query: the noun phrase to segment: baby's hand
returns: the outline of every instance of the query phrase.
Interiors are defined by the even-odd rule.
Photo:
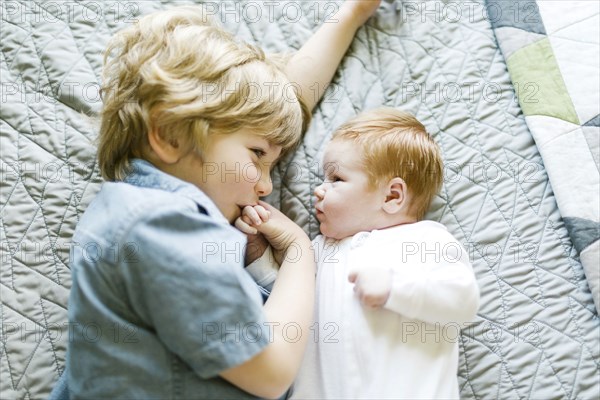
[[[265,209],[262,205],[258,205],[254,206],[247,206],[242,210],[242,214],[235,222],[235,226],[241,231],[249,235],[257,235],[258,231],[257,227],[261,225],[264,222],[268,222],[270,217],[270,212]]]
[[[297,240],[302,239],[308,241],[308,237],[300,227],[278,210],[267,203],[260,201],[258,205],[245,207],[240,218],[235,222],[235,226],[243,232],[250,234],[262,234],[273,248],[276,261],[281,265],[283,259],[289,247]]]
[[[270,215],[262,206],[257,206],[256,210],[253,206],[247,206],[243,211],[242,216],[235,221],[235,227],[247,235],[247,243],[245,257],[245,266],[249,265],[263,255],[269,244],[265,238],[253,225],[259,225],[263,222],[267,222]]]
[[[391,269],[374,266],[370,266],[350,272],[348,276],[349,282],[354,283],[354,291],[363,305],[373,308],[381,308],[388,301],[392,286],[392,273]]]

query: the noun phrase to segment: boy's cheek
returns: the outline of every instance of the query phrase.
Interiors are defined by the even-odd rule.
[[[240,180],[247,184],[256,184],[260,180],[262,172],[253,163],[249,163],[244,165],[241,169],[235,171],[235,174],[238,178]],[[233,176],[233,171],[229,171]]]

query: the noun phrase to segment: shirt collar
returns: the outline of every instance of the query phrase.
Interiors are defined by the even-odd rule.
[[[137,186],[142,187],[165,190],[189,198],[197,204],[201,212],[205,212],[219,223],[230,224],[214,203],[207,195],[194,185],[179,179],[160,170],[148,161],[140,159],[133,159],[131,162],[131,172],[125,177],[124,182]]]

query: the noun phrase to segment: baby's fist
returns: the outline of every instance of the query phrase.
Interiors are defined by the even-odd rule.
[[[247,234],[252,235],[256,235],[258,232],[257,227],[264,223],[269,221],[270,216],[270,212],[260,205],[254,206],[246,206],[242,211],[242,215],[236,219],[235,223],[235,227],[241,231]]]
[[[392,286],[392,272],[390,269],[372,266],[360,269],[350,272],[348,278],[349,282],[354,283],[354,291],[363,305],[373,308],[379,308],[383,307],[389,298]]]

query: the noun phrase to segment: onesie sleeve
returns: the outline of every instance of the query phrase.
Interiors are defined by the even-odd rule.
[[[409,258],[407,263],[399,268],[393,268],[392,289],[384,308],[409,318],[431,323],[454,323],[463,325],[473,321],[478,310],[480,297],[479,290],[473,270],[467,254],[462,246],[449,234],[450,238],[437,239],[438,246],[423,243],[419,244],[439,249],[439,253],[428,253],[428,257],[419,252],[418,257]]]
[[[246,271],[250,274],[256,283],[271,292],[274,283],[277,277],[280,266],[275,260],[272,250],[272,247],[269,245],[261,256],[246,267]]]
[[[243,363],[259,353],[269,342],[269,332],[266,325],[259,291],[249,274],[243,268],[245,237],[230,226],[216,222],[206,215],[188,210],[179,210],[167,206],[154,210],[134,223],[122,240],[135,250],[135,256],[118,262],[131,306],[147,329],[155,331],[159,339],[173,352],[184,361],[202,378],[214,377],[221,371]]]

